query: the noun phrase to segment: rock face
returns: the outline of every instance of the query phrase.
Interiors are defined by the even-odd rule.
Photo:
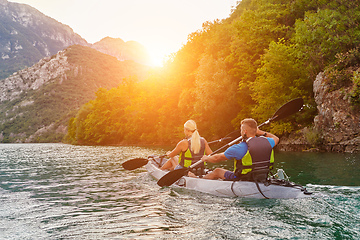
[[[307,130],[307,128],[305,128],[300,131],[296,132],[292,132],[289,136],[281,138],[279,143],[276,147],[278,150],[283,151],[314,151],[314,150],[318,151],[319,150],[312,145],[308,143],[305,137],[305,134]]]
[[[100,88],[110,89],[118,86],[122,83],[124,78],[136,75],[145,77],[149,67],[130,61],[118,61],[115,57],[101,53],[92,48],[78,45],[73,45],[61,51],[51,57],[45,57],[31,67],[21,70],[2,80],[0,86],[0,142],[6,143],[13,142],[60,142],[67,131],[67,126],[70,118],[75,116],[76,112],[80,109],[82,105],[96,97],[95,92]]]
[[[70,70],[70,66],[67,61],[67,57],[65,54],[65,50],[58,52],[53,58],[47,57],[41,60],[36,64],[31,67],[17,72],[2,81],[0,87],[0,103],[6,101],[12,101],[18,98],[21,94],[30,90],[34,90],[38,89],[43,85],[49,81],[55,79],[60,76],[64,76],[66,71]]]
[[[278,149],[284,151],[317,151],[340,152],[360,152],[360,113],[358,110],[354,110],[349,101],[347,95],[351,90],[353,86],[345,87],[339,90],[331,91],[323,73],[319,73],[313,84],[314,95],[316,104],[317,104],[318,114],[314,119],[314,129],[305,128],[295,133],[291,133],[290,136],[281,138],[280,144],[278,145]],[[309,144],[309,137],[317,138],[315,142]]]
[[[89,44],[69,27],[43,14],[31,6],[0,0],[0,80],[0,122],[0,142],[32,142],[61,141],[62,137],[67,131],[68,120],[82,105],[95,97],[95,92],[99,87],[110,88],[118,86],[124,78],[137,75],[139,80],[146,78],[149,67],[139,63],[148,64],[150,58],[145,48],[140,44],[133,41],[125,42],[120,39],[106,38],[93,45]]]
[[[352,86],[339,90],[329,91],[329,86],[325,83],[324,73],[319,73],[313,85],[315,100],[318,110],[318,114],[314,119],[314,126],[320,133],[323,139],[325,145],[327,145],[326,150],[332,151],[349,152],[360,151],[360,113],[352,108],[346,94],[351,91]]]
[[[68,63],[66,54],[66,50],[64,50],[59,52],[51,58],[49,56],[42,59],[37,63],[31,67],[19,71],[7,78],[1,81],[0,88],[0,106],[1,112],[0,114],[1,124],[5,124],[10,123],[15,124],[17,119],[26,116],[26,111],[21,112],[21,109],[25,109],[37,104],[35,99],[23,97],[30,91],[39,91],[43,86],[55,81],[63,81],[66,77],[70,70],[75,71],[75,68]],[[62,130],[61,133],[65,134],[68,128],[64,125],[51,123],[51,126],[43,126],[32,135],[30,136],[24,132],[12,132],[6,135],[17,143],[26,142],[33,142],[40,136],[55,127]],[[3,141],[4,137],[4,132],[2,131],[0,135],[0,141]],[[9,104],[14,106],[10,109],[4,102],[11,103]],[[57,133],[57,128],[52,131]],[[19,104],[10,104],[17,102]]]
[[[42,58],[51,56],[71,45],[77,44],[85,46],[89,46],[90,44],[73,31],[70,27],[59,22],[43,14],[31,6],[0,0],[0,79],[4,79],[14,72],[27,67],[31,66]]]
[[[70,27],[59,22],[45,15],[29,5],[10,2],[6,0],[0,0],[0,79],[4,79],[17,71],[31,66],[45,57],[49,57],[63,50],[72,45],[78,45],[91,47],[101,52],[116,57],[119,61],[132,60],[143,65],[151,65],[151,60],[148,52],[146,48],[137,42],[133,41],[124,42],[121,38],[113,38],[107,37],[92,45],[73,31]]]

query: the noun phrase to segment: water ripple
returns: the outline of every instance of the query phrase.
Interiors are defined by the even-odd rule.
[[[126,171],[120,166],[124,161],[137,157],[145,157],[152,154],[161,154],[165,151],[160,148],[75,146],[60,144],[1,144],[0,149],[0,239],[207,239],[360,239],[360,188],[339,186],[307,184],[309,191],[321,192],[320,197],[305,199],[270,200],[258,199],[222,198],[183,189],[159,188],[156,183],[143,168],[133,171]],[[355,165],[355,159],[348,157],[351,166]]]

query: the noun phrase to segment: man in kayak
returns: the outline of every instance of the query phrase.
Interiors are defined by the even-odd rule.
[[[159,169],[163,170],[167,169],[172,170],[187,167],[198,161],[200,161],[201,157],[205,154],[211,154],[212,152],[206,140],[202,137],[199,134],[195,120],[188,120],[184,125],[184,129],[185,139],[181,140],[177,145],[172,151],[167,153],[167,155],[170,159]],[[204,164],[200,164],[199,168],[193,170],[196,175],[201,175],[204,169]],[[188,174],[192,175],[191,173]]]
[[[272,149],[278,144],[279,138],[272,134],[258,129],[257,122],[253,119],[250,118],[242,120],[241,124],[241,134],[243,141],[230,147],[223,153],[216,154],[211,156],[203,156],[201,160],[205,162],[217,163],[223,161],[234,159],[234,172],[221,168],[217,168],[203,177],[206,179],[215,179],[238,180],[251,180],[249,173],[253,170],[253,165],[260,163],[270,167],[274,161]]]

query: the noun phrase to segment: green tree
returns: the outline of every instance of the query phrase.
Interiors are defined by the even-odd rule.
[[[306,70],[302,63],[297,58],[297,51],[294,45],[287,45],[283,39],[276,43],[272,42],[269,48],[262,57],[262,65],[258,70],[258,76],[254,83],[251,83],[252,97],[257,103],[252,110],[253,115],[258,117],[261,122],[269,118],[276,110],[279,106],[279,103],[284,103],[294,98],[302,97],[307,105],[313,105],[313,100],[312,81],[308,78]],[[272,124],[273,130],[276,134],[281,134],[284,132],[289,132],[293,130],[293,126],[288,122],[281,125],[277,123]]]
[[[261,57],[265,52],[271,42],[276,41],[280,38],[289,38],[291,31],[289,24],[287,20],[290,14],[287,4],[283,1],[259,0],[251,2],[248,8],[242,10],[242,14],[232,22],[236,30],[230,46],[231,52],[226,59],[232,65],[230,72],[233,76],[238,79],[239,85],[238,94],[242,97],[238,98],[240,107],[237,118],[232,121],[239,126],[241,119],[251,116],[251,110],[255,103],[251,96],[251,85],[255,80],[257,76],[257,70],[261,65]]]
[[[360,42],[360,29],[359,25],[360,21],[360,5],[355,1],[347,1],[342,0],[338,1],[328,1],[328,4],[322,6],[316,12],[310,11],[305,13],[304,19],[298,19],[295,27],[296,33],[294,37],[294,40],[299,50],[299,57],[306,66],[311,78],[314,79],[319,72],[324,70],[325,66],[334,61],[337,53],[344,53],[358,46]]]
[[[161,69],[154,69],[146,80],[140,82],[129,80],[115,89],[97,91],[97,98],[84,106],[69,124],[70,134],[75,139],[90,143],[103,144],[121,141],[128,143],[144,142],[149,143],[175,143],[183,136],[183,123],[191,118],[198,122],[202,135],[209,139],[221,137],[238,127],[242,118],[253,117],[262,123],[283,104],[293,98],[301,97],[306,101],[303,113],[288,119],[283,123],[271,124],[272,131],[281,134],[311,123],[316,110],[312,90],[312,83],[318,73],[326,68],[333,72],[346,71],[349,67],[358,65],[358,51],[349,51],[359,45],[360,38],[359,29],[360,10],[357,1],[335,0],[242,0],[236,7],[228,19],[204,23],[202,29],[190,34],[187,43],[178,51],[172,55]],[[349,79],[354,86],[350,96],[353,102],[358,103],[358,76],[352,70]],[[350,62],[341,70],[339,65],[343,61]],[[104,76],[104,82],[110,76]]]

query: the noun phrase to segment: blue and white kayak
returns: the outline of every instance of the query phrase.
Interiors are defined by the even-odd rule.
[[[247,181],[234,181],[212,180],[199,178],[187,177],[183,176],[170,187],[175,187],[184,188],[223,197],[228,197],[261,198],[289,199],[298,198],[305,198],[312,197],[312,193],[308,192],[305,187],[283,179],[270,178],[266,183]],[[150,156],[148,160],[149,160],[145,167],[151,176],[157,180],[159,179],[170,171],[160,169],[161,165],[165,163],[167,159],[161,159],[155,156]]]

